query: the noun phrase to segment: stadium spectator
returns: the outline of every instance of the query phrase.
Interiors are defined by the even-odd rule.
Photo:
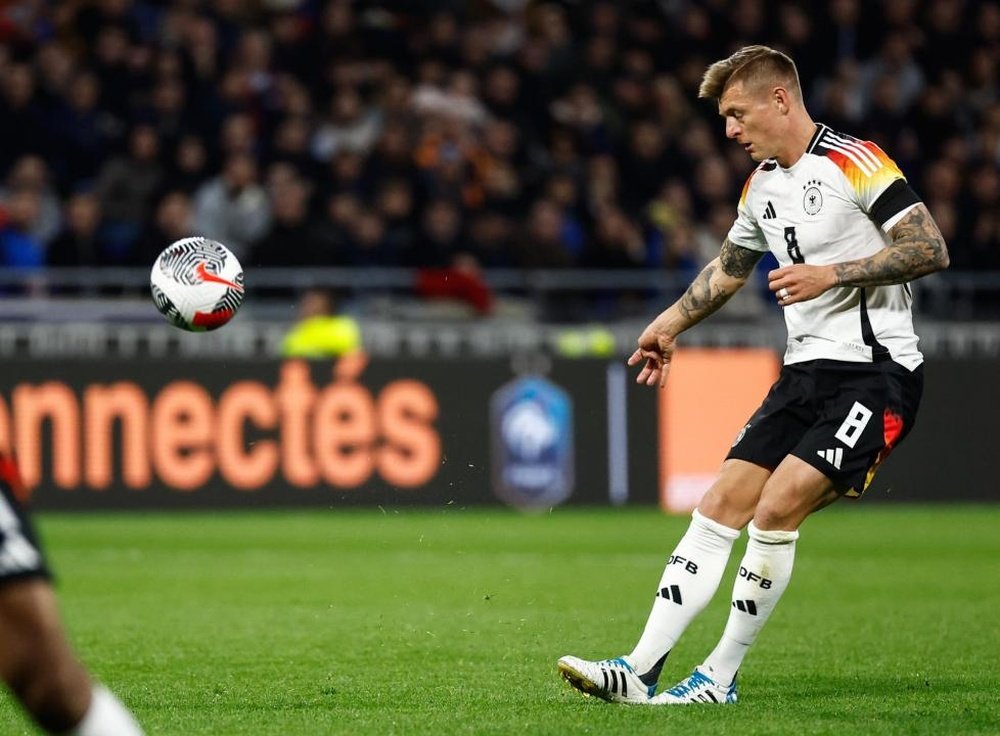
[[[284,181],[280,181],[273,186],[270,196],[272,203],[272,217],[269,231],[252,246],[248,262],[258,266],[280,265],[295,266],[326,265],[333,259],[325,253],[310,214],[309,205],[309,188],[299,177],[293,176]]]
[[[63,230],[50,246],[46,255],[46,264],[54,266],[95,266],[103,263],[101,231],[102,216],[99,198],[93,192],[84,190],[72,194],[66,206]]]
[[[595,233],[581,256],[581,265],[597,268],[636,268],[647,264],[647,247],[640,228],[619,209],[610,206],[597,213]]]
[[[476,314],[485,315],[492,311],[494,303],[494,295],[485,281],[479,264],[473,256],[467,253],[456,253],[446,267],[421,268],[417,271],[416,292],[426,298],[472,308]]]
[[[0,138],[5,142],[0,148],[0,174],[5,176],[11,166],[21,155],[34,153],[40,154],[47,149],[43,112],[35,100],[36,80],[31,66],[24,63],[6,63],[0,70],[0,91],[3,97],[3,113],[0,117]]]
[[[95,74],[90,71],[84,70],[78,72],[69,83],[63,100],[57,102],[50,118],[50,125],[53,133],[51,142],[57,153],[56,162],[60,167],[59,173],[63,181],[71,187],[92,179],[96,176],[108,153],[117,124],[109,112],[99,106],[100,84]]]
[[[18,191],[28,191],[37,196],[39,212],[32,224],[30,234],[45,247],[58,235],[62,225],[60,200],[55,190],[51,185],[47,165],[40,155],[28,155],[22,157],[15,162],[8,175],[0,192],[0,203]]]
[[[375,212],[384,225],[385,231],[373,264],[378,265],[390,265],[401,261],[403,254],[412,251],[415,239],[412,230],[416,214],[415,194],[409,181],[401,178],[384,179],[376,195],[375,204]]]
[[[271,206],[266,191],[258,182],[257,164],[252,156],[244,152],[229,156],[221,175],[202,185],[194,195],[195,214],[194,223],[195,230],[200,234],[226,244],[238,258],[242,258],[257,241],[266,233],[271,221]]]
[[[407,257],[411,266],[446,266],[462,248],[462,223],[460,210],[453,201],[446,199],[436,199],[427,205],[421,218],[421,224],[414,248]]]
[[[191,196],[209,176],[209,156],[204,141],[198,136],[187,134],[178,141],[167,167],[163,182],[163,190],[168,191],[183,191]]]
[[[361,250],[356,238],[361,219],[365,212],[358,197],[350,193],[344,192],[331,195],[325,198],[325,210],[320,226],[321,236],[333,252],[332,265],[365,265],[363,256],[371,253]]]
[[[133,265],[146,265],[152,263],[166,246],[178,240],[194,235],[197,231],[194,225],[193,205],[190,196],[182,190],[174,190],[166,193],[158,202],[151,225],[146,229],[134,255]]]
[[[96,192],[100,200],[105,220],[104,236],[108,241],[106,252],[106,262],[110,264],[124,264],[130,260],[130,252],[139,238],[152,206],[152,201],[163,180],[163,170],[159,163],[160,141],[155,128],[146,124],[138,124],[129,132],[127,152],[114,158],[102,167],[96,181]]]
[[[366,107],[356,87],[347,86],[334,91],[330,99],[328,117],[318,128],[313,138],[311,146],[312,155],[319,161],[324,162],[329,161],[343,150],[361,153],[367,153],[373,146],[379,135],[381,125],[380,117],[374,109]]]
[[[526,223],[522,224],[519,232],[515,239],[515,258],[520,267],[530,268],[564,267],[574,265],[575,259],[563,239],[562,214],[558,206],[547,200],[540,200],[533,204]]]
[[[514,266],[512,240],[516,228],[513,220],[496,211],[485,210],[473,216],[468,228],[467,239],[468,250],[475,260],[485,268],[509,268]]]
[[[36,268],[44,264],[45,256],[45,245],[34,233],[37,229],[41,211],[41,201],[38,193],[27,188],[12,192],[4,201],[0,210],[0,262],[5,266],[23,268]]]

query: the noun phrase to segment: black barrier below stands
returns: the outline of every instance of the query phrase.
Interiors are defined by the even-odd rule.
[[[518,373],[511,361],[372,361],[348,359],[337,362],[267,361],[7,361],[0,380],[0,447],[13,440],[34,507],[48,509],[191,507],[490,504],[505,501],[522,507],[543,508],[560,503],[655,503],[655,404],[649,394],[627,381],[623,365],[589,359],[523,367],[544,369],[542,373]],[[548,411],[545,397],[565,395],[565,417]],[[609,390],[618,402],[609,423]],[[496,406],[502,389],[508,404]],[[639,441],[631,442],[626,431],[633,430]]]
[[[878,474],[864,499],[865,503],[876,500],[894,502],[912,501],[945,503],[955,501],[1000,502],[1000,484],[993,462],[998,456],[997,412],[1000,407],[1000,365],[994,360],[959,360],[931,359],[925,363],[925,389],[917,421],[910,435],[892,454]]]

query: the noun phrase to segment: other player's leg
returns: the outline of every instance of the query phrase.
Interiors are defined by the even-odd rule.
[[[56,599],[39,545],[28,520],[11,490],[18,484],[14,464],[0,456],[0,676],[35,722],[46,732],[82,736],[141,736],[141,731],[131,715],[109,691],[91,681],[86,671],[74,656],[59,619]]]
[[[564,679],[583,693],[616,702],[646,703],[654,691],[666,657],[689,624],[704,608],[716,592],[739,530],[751,518],[769,471],[759,466],[740,460],[729,460],[724,463],[719,476],[694,513],[689,528],[667,560],[644,631],[630,654],[612,659],[593,661],[567,655],[559,660],[558,668]]]

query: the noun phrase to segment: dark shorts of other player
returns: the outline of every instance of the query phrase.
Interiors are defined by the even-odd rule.
[[[794,455],[816,468],[833,482],[838,492],[849,497],[858,497],[866,490],[880,465],[913,428],[923,389],[923,366],[911,371],[894,362],[862,363],[828,360],[815,360],[785,366],[759,409],[755,412],[737,438],[727,458],[743,460],[774,470],[787,455]]]
[[[10,459],[0,454],[0,587],[17,580],[36,579],[50,580],[51,576],[35,531],[18,497],[18,490],[22,488],[15,463]]]

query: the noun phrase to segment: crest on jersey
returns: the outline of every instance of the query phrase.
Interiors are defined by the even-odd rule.
[[[740,431],[730,447],[736,447],[736,445],[740,443],[751,426],[748,422]]]
[[[821,182],[817,180],[811,180],[804,188],[803,205],[805,212],[809,215],[815,215],[820,212],[823,204],[823,197],[820,190]]]

